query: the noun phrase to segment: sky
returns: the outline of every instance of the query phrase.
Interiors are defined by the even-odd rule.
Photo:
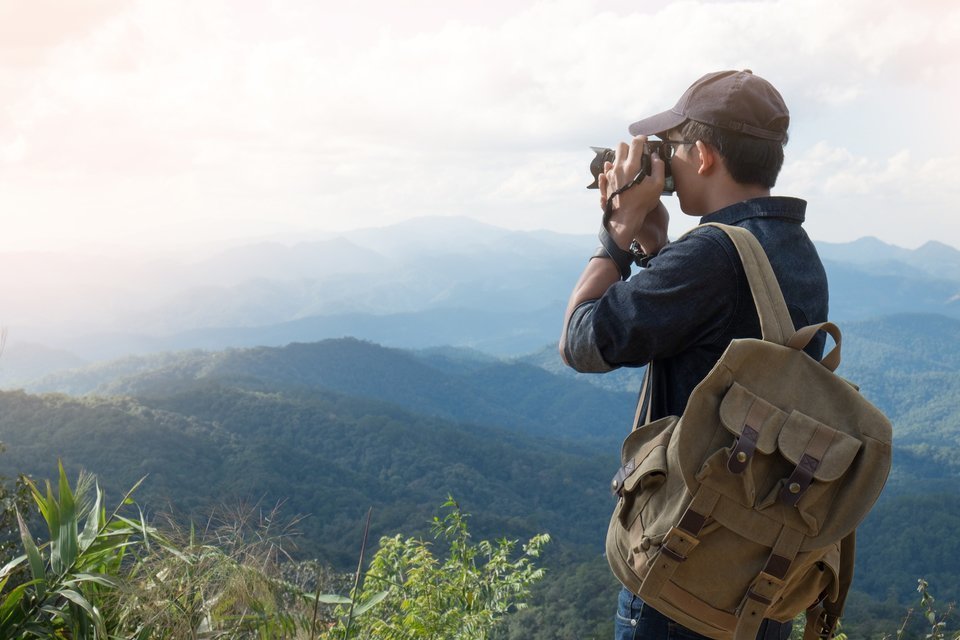
[[[329,2],[325,0],[0,0],[0,251],[56,251],[81,247],[132,251],[235,244],[263,238],[292,241],[355,228],[388,225],[419,216],[467,216],[499,227],[593,234],[600,216],[596,191],[587,191],[590,146],[612,146],[628,137],[628,123],[671,107],[691,82],[708,71],[746,67],[777,85],[793,114],[785,166],[774,193],[808,199],[808,231],[815,240],[845,242],[869,235],[910,249],[934,239],[960,248],[960,130],[955,121],[960,98],[960,3],[929,0],[776,0],[767,2],[570,0],[461,2],[434,0]],[[696,224],[668,197],[672,237]]]

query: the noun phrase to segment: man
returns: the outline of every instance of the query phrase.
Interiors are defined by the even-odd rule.
[[[675,242],[667,242],[668,215],[660,199],[668,160],[682,211],[706,221],[741,226],[755,234],[770,260],[796,328],[827,320],[827,277],[814,247],[802,227],[806,203],[802,200],[769,195],[782,165],[790,117],[781,95],[771,84],[748,70],[712,72],[695,81],[672,109],[630,125],[633,141],[618,145],[613,163],[606,163],[598,181],[608,221],[601,229],[601,247],[590,260],[571,294],[559,346],[564,363],[581,372],[605,372],[621,366],[638,367],[652,362],[650,419],[681,414],[694,387],[705,377],[733,338],[761,336],[757,314],[739,255],[728,237],[715,227],[699,226]],[[625,589],[621,594],[616,621],[616,640],[702,637],[674,623]],[[640,170],[643,145],[652,134],[663,140],[663,158],[653,154],[650,175],[631,186]],[[758,638],[788,638],[790,625],[765,621]],[[807,351],[818,358],[822,354],[823,340],[819,338]],[[630,278],[632,262],[646,265]]]

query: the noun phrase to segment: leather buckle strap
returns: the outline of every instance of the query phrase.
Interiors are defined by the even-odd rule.
[[[735,445],[728,459],[727,468],[731,473],[740,474],[746,469],[755,451],[760,432],[747,425],[743,425],[740,437],[736,440]]]
[[[746,597],[760,603],[761,604],[768,607],[772,604],[772,600],[761,596],[755,592],[751,587],[747,592]]]
[[[792,563],[791,559],[772,553],[769,557],[762,571],[779,579],[784,579]]]
[[[815,473],[821,462],[822,461],[810,455],[805,453],[784,485],[781,489],[779,496],[780,501],[789,506],[795,506],[812,483]]]
[[[782,590],[785,584],[783,580],[762,570],[751,584],[737,609],[737,616],[739,617],[748,612],[752,615],[759,615],[762,619],[768,607],[772,604]]]
[[[699,539],[691,531],[695,528],[698,533],[718,502],[720,495],[717,491],[701,484],[680,520],[685,524],[672,527],[663,538],[659,552],[653,560],[637,594],[648,601],[658,597],[665,584],[671,579],[676,570],[699,543]],[[687,518],[687,512],[697,514]]]
[[[764,420],[768,411],[760,403],[755,401],[750,408],[742,426],[741,434],[735,443],[728,460],[727,467],[731,473],[740,474],[746,469],[755,452]]]
[[[688,508],[683,515],[677,525],[677,528],[688,533],[692,536],[697,536],[705,524],[708,517],[699,513],[690,508]]]
[[[635,459],[631,459],[626,464],[619,468],[617,472],[611,481],[611,493],[616,496],[621,496],[625,479],[636,469],[636,463]]]
[[[664,537],[661,546],[661,552],[666,554],[673,560],[677,562],[683,562],[699,543],[699,539],[694,535],[677,527],[672,527]]]
[[[682,563],[688,558],[675,552],[667,546],[661,546],[660,552],[666,555],[675,562]]]
[[[819,424],[816,430],[806,446],[799,462],[779,493],[778,499],[783,503],[789,506],[795,506],[811,484],[825,454],[829,448],[836,432],[828,427]]]
[[[742,599],[735,612],[737,623],[733,636],[734,640],[754,640],[769,608],[778,596],[783,587],[784,582],[762,571],[750,586]]]
[[[803,534],[789,528],[783,527],[762,570],[751,583],[736,610],[737,623],[732,640],[755,640],[759,628],[770,606],[777,600],[784,588],[786,575],[796,557],[804,538]]]

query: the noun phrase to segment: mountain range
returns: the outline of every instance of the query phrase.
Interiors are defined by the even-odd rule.
[[[23,274],[6,295],[3,323],[8,330],[8,347],[0,361],[0,387],[18,387],[54,371],[121,356],[197,348],[206,349],[252,346],[274,346],[350,336],[400,348],[416,349],[445,345],[470,348],[505,357],[533,353],[557,339],[566,298],[596,240],[593,236],[505,230],[462,218],[423,218],[384,228],[363,230],[294,244],[260,243],[237,247],[200,259],[171,256],[147,258],[97,256],[86,262],[63,256],[27,254],[1,256],[12,273]],[[843,244],[818,243],[831,283],[831,318],[840,321],[860,320],[906,311],[960,317],[960,251],[935,242],[910,251],[869,238]]]
[[[44,282],[45,292],[70,289],[45,315],[28,304],[15,307],[0,365],[0,474],[50,477],[60,458],[72,474],[88,468],[115,497],[146,474],[136,498],[152,513],[169,510],[183,518],[201,519],[229,504],[283,505],[285,513],[302,515],[299,553],[346,569],[356,561],[363,513],[374,507],[373,535],[424,534],[436,506],[452,493],[475,517],[475,535],[521,538],[546,530],[555,538],[547,563],[553,577],[527,616],[518,616],[511,638],[605,637],[609,616],[598,595],[614,588],[601,556],[603,534],[612,504],[607,489],[622,438],[628,430],[643,369],[624,369],[602,375],[577,374],[562,365],[555,345],[565,298],[595,240],[590,237],[507,231],[456,219],[430,220],[295,244],[252,244],[187,264],[170,259],[126,269],[106,258]],[[960,505],[960,308],[960,252],[934,242],[912,251],[866,239],[842,245],[819,243],[831,281],[831,316],[843,329],[841,373],[889,416],[895,425],[894,468],[883,497],[860,529],[855,626],[910,601],[918,577],[926,577],[946,601],[960,597],[960,549],[955,532]],[[110,289],[109,273],[119,269],[128,284]]]

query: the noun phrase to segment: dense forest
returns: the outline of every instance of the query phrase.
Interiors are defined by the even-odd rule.
[[[534,589],[530,608],[512,617],[499,633],[505,638],[607,638],[615,584],[602,557],[602,540],[612,503],[606,487],[631,412],[632,394],[622,389],[638,374],[627,370],[612,380],[559,372],[547,352],[513,362],[463,350],[402,351],[347,338],[284,347],[184,352],[124,359],[48,378],[35,386],[48,392],[0,391],[0,473],[48,477],[59,457],[72,474],[83,468],[95,473],[111,496],[147,476],[137,495],[149,514],[170,513],[183,520],[204,518],[224,500],[275,507],[297,521],[297,554],[346,572],[356,562],[364,513],[372,506],[372,535],[427,535],[434,508],[452,493],[472,514],[476,535],[526,539],[543,532],[553,538],[542,559],[549,576]],[[928,579],[940,600],[960,599],[960,542],[956,535],[960,505],[956,392],[960,385],[960,321],[932,316],[900,316],[845,326],[843,374],[890,415],[895,424],[895,461],[887,490],[860,530],[857,576],[846,625],[865,634],[893,629],[915,598],[918,577]]]

